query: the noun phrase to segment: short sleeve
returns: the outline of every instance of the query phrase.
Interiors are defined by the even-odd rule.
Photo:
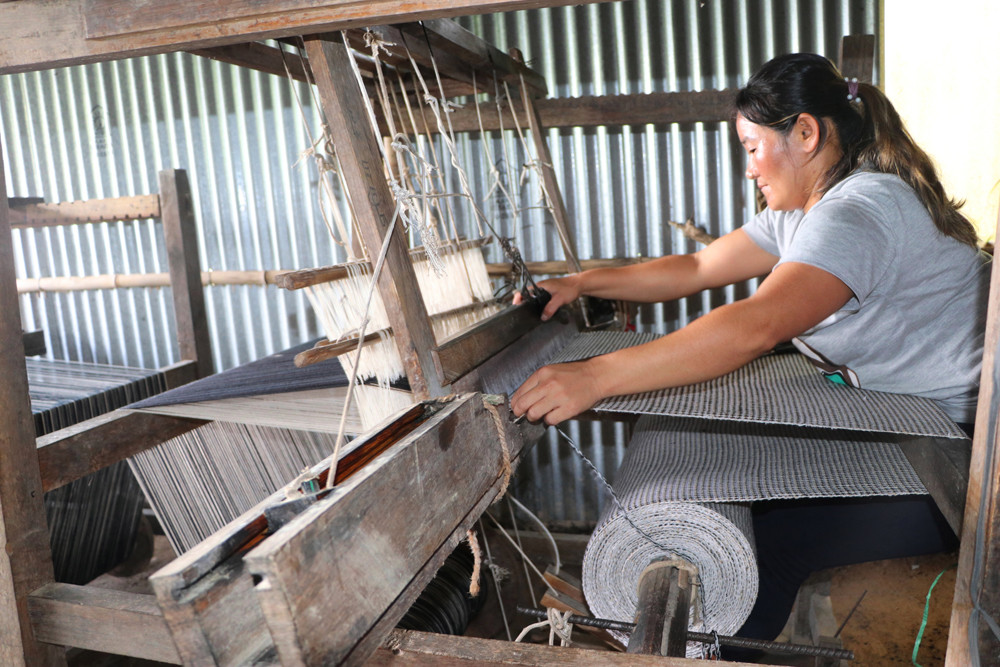
[[[741,227],[754,243],[770,254],[780,257],[781,253],[779,247],[775,213],[769,209],[764,209]]]
[[[895,261],[898,245],[894,230],[898,228],[899,210],[889,202],[879,202],[868,196],[854,194],[825,198],[815,205],[804,217],[794,238],[778,263],[799,262],[818,267],[837,277],[850,288],[860,303],[878,289],[889,268]]]

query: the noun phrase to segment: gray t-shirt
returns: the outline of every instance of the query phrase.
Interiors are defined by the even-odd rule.
[[[973,423],[980,375],[989,281],[988,256],[939,232],[912,189],[899,176],[857,171],[833,187],[806,214],[801,210],[786,212],[764,210],[742,228],[757,245],[786,262],[800,262],[821,268],[843,281],[855,295],[843,308],[793,341],[831,379],[867,389],[931,397],[956,422]]]

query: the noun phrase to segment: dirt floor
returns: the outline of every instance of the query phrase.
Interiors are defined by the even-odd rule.
[[[861,602],[840,633],[844,646],[856,652],[852,667],[888,667],[910,665],[914,644],[922,619],[928,590],[936,577],[944,571],[931,596],[928,620],[916,661],[923,667],[943,666],[948,638],[948,629],[955,584],[957,553],[873,562],[831,570],[831,598],[835,617],[841,624],[860,598]]]

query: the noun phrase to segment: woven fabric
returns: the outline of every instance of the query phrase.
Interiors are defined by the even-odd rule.
[[[638,581],[642,572],[651,561],[666,558],[680,558],[697,566],[700,583],[693,603],[690,630],[733,635],[749,615],[757,595],[758,579],[749,506],[665,501],[659,502],[638,502],[626,496],[621,499],[628,508],[629,522],[621,512],[613,511],[606,515],[596,528],[586,550],[583,565],[583,588],[593,616],[632,622],[636,610]],[[701,644],[687,643],[687,657],[698,657],[701,653]],[[627,643],[626,635],[615,633],[623,643]],[[633,523],[647,535],[639,533]]]
[[[700,420],[644,415],[638,421],[614,486],[635,505],[666,501],[717,502],[745,502],[768,499],[883,496],[921,494],[927,492],[896,442],[875,435],[757,424],[713,423]]]
[[[770,354],[722,377],[698,384],[627,396],[613,397],[600,402],[593,409],[599,412],[635,414],[653,414],[735,421],[953,438],[966,438],[964,433],[932,400],[916,396],[861,390],[829,382],[800,354]],[[583,359],[650,341],[656,336],[613,332],[583,333],[548,363],[556,363]]]

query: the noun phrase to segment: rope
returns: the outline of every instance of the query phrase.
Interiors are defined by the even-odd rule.
[[[470,597],[477,597],[480,591],[480,579],[482,560],[482,554],[475,531],[471,528],[467,530],[467,538],[474,560],[473,571],[470,578],[469,593]]]
[[[568,621],[572,615],[572,611],[561,612],[553,608],[549,607],[547,610],[547,616],[546,620],[531,624],[524,628],[514,641],[519,642],[533,630],[549,627],[549,644],[554,645],[555,636],[559,638],[561,646],[571,646],[571,636],[573,624]]]
[[[498,406],[491,402],[490,396],[483,395],[483,404],[485,408],[490,415],[496,428],[501,449],[501,472],[503,477],[503,481],[500,489],[496,497],[493,502],[496,502],[503,498],[508,488],[512,473],[512,467],[509,449],[506,442],[505,432],[503,426]]]

